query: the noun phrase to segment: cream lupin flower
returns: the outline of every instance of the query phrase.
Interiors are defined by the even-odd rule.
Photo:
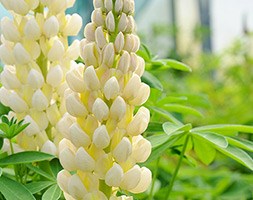
[[[68,129],[66,137],[68,141],[62,151],[60,150],[60,160],[63,165],[64,170],[58,174],[58,182],[65,194],[67,199],[95,199],[102,200],[133,199],[125,196],[116,197],[116,193],[120,189],[136,193],[144,192],[148,187],[151,181],[151,171],[144,167],[140,168],[137,164],[146,161],[151,152],[151,143],[140,135],[146,130],[150,118],[149,110],[144,107],[139,108],[138,112],[134,114],[135,106],[141,106],[149,97],[150,89],[146,84],[142,83],[140,78],[144,71],[144,60],[140,57],[136,55],[140,45],[139,39],[135,32],[135,23],[132,16],[134,12],[134,0],[94,0],[94,5],[95,9],[92,14],[92,22],[85,27],[84,33],[86,38],[81,43],[81,54],[85,64],[84,68],[77,67],[67,74],[67,82],[72,91],[66,94],[67,102],[67,110],[69,114],[76,118],[76,123]],[[71,151],[69,145],[73,146]]]
[[[17,118],[23,119],[30,124],[24,132],[18,136],[17,143],[25,150],[39,150],[57,155],[57,146],[62,137],[60,133],[62,116],[66,113],[64,96],[64,92],[68,87],[66,83],[65,76],[67,72],[71,68],[75,68],[77,64],[72,61],[78,58],[80,52],[79,47],[79,41],[74,41],[72,45],[68,45],[67,37],[71,35],[77,35],[82,25],[82,21],[80,16],[76,14],[72,15],[65,15],[65,10],[74,4],[73,0],[7,0],[0,0],[7,10],[12,11],[13,19],[4,17],[1,22],[2,38],[1,36],[2,44],[0,47],[0,58],[5,64],[4,69],[0,76],[2,85],[0,96],[0,101],[5,105],[10,107],[14,111]]]

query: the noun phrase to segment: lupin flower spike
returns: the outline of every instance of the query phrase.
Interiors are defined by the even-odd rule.
[[[1,20],[1,31],[2,29],[0,52],[0,58],[5,65],[3,71],[0,76],[2,85],[0,93],[0,101],[5,105],[11,108],[19,120],[24,119],[25,122],[30,124],[24,132],[18,135],[17,142],[23,150],[38,150],[57,155],[57,148],[59,141],[63,138],[60,132],[62,122],[66,112],[64,95],[65,91],[68,87],[65,78],[66,73],[71,68],[77,67],[73,60],[77,59],[80,53],[79,46],[79,41],[74,41],[69,47],[68,42],[68,36],[72,36],[77,35],[82,25],[82,21],[80,16],[76,14],[70,15],[65,15],[65,10],[74,4],[74,0],[17,0],[0,0],[3,6],[13,14],[13,20],[5,17]]]
[[[139,167],[138,163],[142,163],[147,160],[151,152],[151,143],[140,135],[147,129],[150,116],[149,110],[141,106],[135,115],[134,112],[136,106],[140,106],[148,99],[150,92],[150,88],[146,84],[142,83],[140,78],[144,71],[145,64],[143,59],[136,54],[140,45],[140,41],[138,37],[135,33],[135,23],[133,19],[134,7],[134,0],[94,0],[94,5],[95,9],[92,14],[92,22],[87,24],[84,31],[85,39],[81,41],[81,55],[85,64],[84,69],[80,66],[67,73],[67,82],[71,90],[66,95],[67,110],[75,122],[72,126],[68,126],[65,122],[65,138],[61,143],[59,160],[62,164],[64,169],[57,176],[58,183],[65,194],[65,199],[80,199],[87,200],[91,199],[102,200],[129,200],[134,199],[130,196],[116,196],[117,191],[123,190],[133,193],[140,193],[146,191],[151,181],[151,174],[150,170],[144,167]]]

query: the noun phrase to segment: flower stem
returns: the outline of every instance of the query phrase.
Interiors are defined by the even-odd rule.
[[[179,170],[181,166],[184,156],[187,146],[190,136],[188,133],[184,142],[183,149],[182,149],[178,163],[172,177],[165,197],[166,200],[169,200],[169,197],[171,192],[173,188],[174,183],[177,176]]]
[[[14,171],[16,180],[19,181],[18,175],[18,171],[16,165],[14,165]],[[9,139],[9,143],[11,152],[11,154],[14,154],[14,150],[13,145],[11,139]]]
[[[152,200],[153,198],[153,194],[155,183],[157,177],[158,167],[160,159],[160,157],[159,157],[156,162],[155,166],[155,170],[154,173],[151,187],[148,200]]]
[[[106,184],[104,180],[100,180],[99,185],[99,190],[103,192],[107,197],[109,199],[112,193],[112,187],[110,187]]]

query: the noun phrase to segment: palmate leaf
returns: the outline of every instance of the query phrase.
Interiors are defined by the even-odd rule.
[[[146,71],[145,71],[142,77],[141,76],[142,81],[148,85],[152,88],[159,89],[157,90],[163,91],[163,86],[161,82],[152,74]]]
[[[173,135],[182,133],[183,132],[188,132],[192,129],[192,125],[191,124],[181,125],[174,124],[170,122],[165,122],[163,125],[163,129],[165,133],[169,136],[173,136]]]
[[[171,68],[179,70],[188,72],[192,72],[192,69],[187,65],[181,62],[171,59],[162,59],[161,61],[165,63],[165,66],[163,67],[170,68]]]
[[[59,188],[57,184],[54,184],[56,185],[52,185],[50,188],[49,187],[43,195],[42,198],[42,200],[58,200],[61,196],[62,192],[60,188]]]
[[[38,167],[34,166],[31,164],[27,164],[26,166],[31,170],[35,172],[45,178],[54,182],[55,182],[55,177],[54,177],[47,172],[44,171]]]
[[[4,142],[2,137],[0,137],[0,151],[2,147]]]
[[[253,152],[253,142],[251,141],[240,138],[232,137],[227,137],[227,139],[231,145],[238,147],[242,149],[246,149],[245,150]]]
[[[0,191],[6,199],[7,200],[35,200],[35,199],[31,193],[26,187],[19,183],[15,181],[4,176],[1,176],[0,179]]]
[[[55,156],[41,152],[33,151],[28,151],[26,152],[22,152],[10,155],[4,158],[0,159],[0,166],[11,165],[24,164],[29,163],[38,162],[46,160],[50,160],[54,158],[55,158]]]
[[[162,107],[165,107],[163,108],[171,112],[175,112],[185,114],[189,114],[199,117],[203,117],[202,113],[201,113],[195,109],[191,107],[182,105],[180,104],[166,104]]]
[[[25,185],[26,188],[33,194],[35,194],[45,189],[54,184],[56,183],[49,181],[40,181],[38,182],[33,182]]]

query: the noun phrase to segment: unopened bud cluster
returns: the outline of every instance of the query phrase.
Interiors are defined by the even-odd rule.
[[[18,136],[17,141],[20,146],[25,150],[39,150],[54,154],[57,154],[57,145],[62,138],[59,132],[56,128],[62,116],[66,113],[64,97],[64,93],[68,86],[65,80],[65,75],[68,70],[76,65],[72,60],[78,58],[80,51],[78,41],[74,41],[71,46],[68,46],[67,36],[77,35],[82,25],[82,21],[80,16],[76,14],[70,15],[65,15],[65,10],[74,4],[74,0],[0,0],[2,4],[12,15],[13,20],[5,17],[1,20],[1,34],[0,59],[5,65],[1,77],[0,101],[5,105],[10,107],[18,119],[24,119],[26,123],[30,123],[23,133]]]
[[[67,73],[66,79],[70,89],[65,94],[67,111],[73,118],[66,116],[61,128],[64,132],[65,139],[59,143],[59,159],[64,169],[57,175],[58,183],[65,194],[66,199],[78,199],[89,200],[93,199],[106,200],[129,200],[133,197],[116,196],[117,191],[121,190],[136,193],[144,192],[148,187],[151,181],[151,171],[145,167],[139,167],[138,163],[145,163],[151,152],[151,143],[141,136],[148,126],[150,115],[149,110],[144,107],[136,108],[145,103],[149,96],[150,92],[149,86],[141,82],[141,77],[144,71],[145,65],[144,60],[136,54],[140,45],[139,39],[135,32],[135,22],[133,18],[134,8],[134,0],[94,0],[95,9],[92,14],[92,22],[87,25],[84,31],[85,38],[81,43],[81,53],[85,66],[78,66]]]

